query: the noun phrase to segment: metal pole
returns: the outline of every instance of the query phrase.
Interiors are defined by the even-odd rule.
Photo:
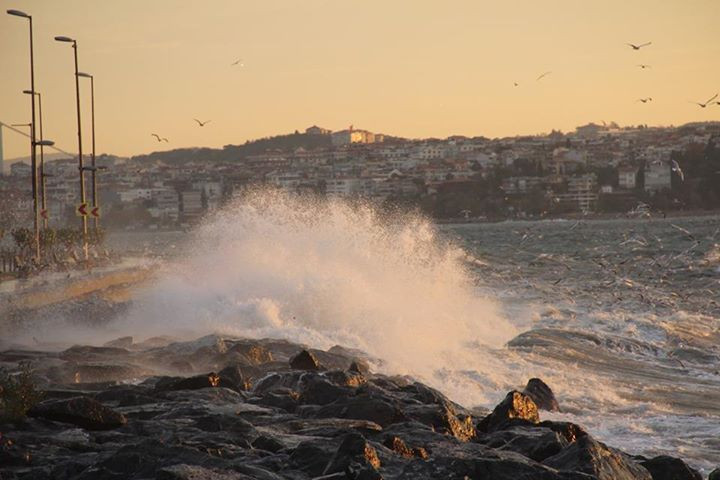
[[[91,84],[91,107],[92,129],[92,159],[91,157],[92,165],[92,198],[93,208],[98,207],[97,190],[97,176],[96,161],[95,138],[95,126],[94,93],[94,76],[90,76]],[[98,217],[96,215],[93,220],[94,224],[94,233],[97,241],[99,221]]]
[[[81,119],[81,114],[78,67],[77,41],[73,40],[74,57],[75,67],[76,98],[77,110],[78,136],[78,157],[80,200],[82,204],[86,203],[82,146]],[[86,261],[88,259],[87,226],[87,217],[84,215],[81,216],[82,227],[83,245],[84,257]]]
[[[39,263],[40,257],[39,223],[38,194],[36,148],[36,124],[35,101],[34,94],[35,90],[34,77],[34,62],[33,39],[32,17],[28,15],[30,38],[30,53],[31,87],[32,95],[30,95],[31,99],[32,122],[31,131],[31,140],[32,144],[31,155],[31,169],[33,204],[34,245],[36,259]]]
[[[40,160],[39,171],[40,189],[41,207],[45,214],[43,218],[43,229],[47,229],[48,226],[46,195],[46,179],[44,171],[44,147],[43,143],[44,138],[43,133],[43,124],[42,107],[41,94],[37,92],[38,100],[38,106],[40,137]]]

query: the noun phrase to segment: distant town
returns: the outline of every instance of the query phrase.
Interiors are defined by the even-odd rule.
[[[417,209],[440,221],[473,221],[515,218],[540,218],[564,215],[712,210],[720,208],[720,122],[686,124],[679,127],[620,127],[615,124],[587,124],[569,133],[554,131],[546,135],[495,139],[455,136],[444,139],[409,140],[353,128],[334,132],[316,125],[293,133],[215,149],[203,148],[171,150],[125,158],[105,154],[97,157],[98,166],[107,168],[99,173],[99,195],[103,227],[110,229],[171,229],[188,227],[248,189],[259,185],[295,193],[372,201],[381,206]],[[76,210],[79,202],[77,158],[60,158],[45,162],[48,226],[58,228],[76,224]],[[31,172],[29,164],[16,161],[0,179],[0,221],[6,229],[32,224]]]

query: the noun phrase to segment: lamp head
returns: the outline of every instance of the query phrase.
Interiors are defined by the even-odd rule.
[[[54,145],[54,141],[50,140],[40,140],[42,141],[37,141],[36,140],[35,145],[40,146],[52,146]]]
[[[65,36],[57,36],[53,38],[57,41],[62,42],[74,43],[75,41],[75,40],[69,37]]]
[[[31,18],[31,16],[19,10],[9,9],[8,8],[7,13],[10,15],[26,18]]]
[[[92,80],[93,76],[87,73],[83,72],[79,72],[76,74],[80,77],[89,78],[91,78]]]

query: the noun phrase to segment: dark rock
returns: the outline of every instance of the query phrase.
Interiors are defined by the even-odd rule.
[[[290,359],[289,363],[292,368],[298,370],[319,370],[320,366],[319,362],[316,356],[312,353],[307,350],[303,350]]]
[[[333,456],[327,464],[323,472],[325,475],[345,470],[353,463],[357,463],[363,466],[369,466],[376,470],[380,468],[380,460],[374,447],[371,446],[362,435],[356,432],[346,434],[340,445]]]
[[[628,456],[616,450],[609,448],[604,444],[595,440],[589,434],[579,438],[557,454],[544,460],[542,463],[558,470],[579,472],[594,476],[598,480],[652,480],[650,473],[643,467],[635,462]]]
[[[314,477],[322,475],[330,457],[333,455],[333,446],[331,442],[327,441],[322,442],[317,440],[307,440],[301,442],[295,447],[290,455],[289,460],[294,467]]]
[[[456,415],[455,409],[449,402],[445,404],[415,405],[404,408],[404,412],[407,417],[411,418],[431,427],[436,431],[453,436],[461,441],[469,441],[476,437],[476,430],[471,416],[465,415]]]
[[[518,426],[496,431],[477,439],[477,441],[492,448],[516,452],[531,459],[539,462],[559,453],[570,443],[559,433],[548,428],[538,427],[527,427]]]
[[[70,423],[89,430],[106,430],[116,428],[126,424],[127,420],[125,416],[103,405],[94,399],[84,396],[74,397],[74,398],[42,402],[34,407],[28,412],[28,416],[66,423]]]
[[[196,465],[179,464],[159,469],[155,478],[158,480],[250,480],[252,477],[236,472],[210,470]]]
[[[357,388],[367,383],[367,380],[362,373],[351,370],[344,371],[340,370],[334,370],[323,373],[324,377],[339,386]]]
[[[384,399],[368,394],[362,394],[351,397],[340,399],[327,405],[321,407],[314,415],[319,418],[340,418],[364,420],[368,420],[376,423],[383,427],[396,422],[404,420],[405,417],[400,409],[395,405]]]
[[[716,468],[711,472],[710,473],[708,477],[708,480],[720,480],[720,468]]]
[[[564,438],[566,442],[570,443],[574,442],[580,438],[588,435],[588,433],[580,426],[576,424],[568,422],[543,421],[537,424],[537,426],[547,428],[559,434]]]
[[[61,383],[93,383],[119,381],[145,377],[153,373],[147,369],[135,365],[123,363],[122,364],[110,363],[94,363],[92,364],[69,364],[66,368]]]
[[[267,435],[259,435],[252,443],[252,447],[263,450],[271,452],[276,453],[285,448],[285,446],[283,443],[276,439]]]
[[[355,463],[351,463],[345,470],[345,475],[347,479],[354,480],[383,480],[382,475],[375,469],[371,466]]]
[[[697,471],[689,467],[685,462],[680,459],[663,455],[639,462],[644,467],[650,472],[653,480],[702,480],[702,475]]]
[[[559,405],[551,388],[542,380],[538,378],[531,378],[522,392],[531,398],[535,403],[539,410],[556,411],[560,411]]]
[[[221,387],[236,390],[240,388],[233,382],[213,372],[207,374],[173,380],[165,382],[159,382],[155,385],[157,390],[173,391],[184,390],[196,390],[206,388],[216,388]]]
[[[273,360],[273,354],[261,345],[251,343],[241,342],[231,347],[228,351],[230,353],[239,353],[246,359],[249,364],[254,365],[258,365],[274,361]]]
[[[338,386],[330,381],[325,377],[318,375],[308,375],[303,377],[300,386],[300,402],[304,404],[322,405],[326,405],[341,398],[349,397],[354,391],[350,388]]]
[[[130,348],[133,344],[133,336],[125,336],[106,342],[102,347],[114,347],[126,349]]]
[[[83,346],[76,345],[67,349],[59,354],[59,357],[68,361],[83,361],[103,359],[108,359],[118,357],[124,357],[129,355],[130,353],[127,349],[114,347],[105,347]]]
[[[496,406],[492,413],[480,421],[477,427],[479,431],[486,432],[491,432],[519,424],[535,424],[539,422],[539,417],[537,407],[532,399],[523,393],[516,391],[511,391],[506,396],[504,400]],[[519,422],[514,420],[520,420]]]
[[[242,390],[246,391],[251,388],[251,383],[249,379],[244,375],[241,367],[237,365],[232,365],[224,368],[218,373],[221,378],[221,380],[224,379],[230,382],[235,385],[235,389],[239,391]]]

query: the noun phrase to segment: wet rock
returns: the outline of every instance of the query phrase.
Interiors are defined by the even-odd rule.
[[[574,442],[580,438],[588,435],[586,431],[580,426],[576,424],[568,422],[543,421],[537,424],[538,427],[547,428],[561,435],[568,444]]]
[[[370,374],[370,369],[366,361],[357,359],[352,362],[348,368],[348,371],[358,373],[364,375]]]
[[[325,377],[318,375],[308,375],[303,377],[299,387],[300,391],[300,402],[304,404],[322,405],[326,405],[339,399],[349,397],[353,392],[352,388],[338,386]]]
[[[244,374],[242,368],[238,365],[232,365],[224,368],[218,373],[221,379],[226,379],[234,384],[237,390],[249,390],[251,387],[251,381]]]
[[[228,353],[237,353],[243,356],[250,365],[259,365],[273,361],[273,354],[262,345],[246,342],[240,342],[229,348]]]
[[[325,468],[323,474],[325,475],[346,470],[351,464],[356,463],[365,466],[369,466],[376,470],[379,469],[381,464],[375,448],[370,445],[362,435],[356,432],[353,432],[346,435]]]
[[[664,455],[638,462],[649,471],[653,480],[702,480],[702,475],[697,471],[689,467],[685,462],[680,459]]]
[[[333,444],[329,441],[313,440],[306,440],[299,443],[293,450],[289,457],[291,465],[313,477],[321,476],[325,468],[328,463],[328,459],[332,457],[334,452]]]
[[[478,438],[478,442],[495,449],[511,451],[519,453],[526,457],[539,462],[559,453],[570,443],[560,434],[548,428],[538,427],[527,427],[517,426],[502,430],[496,431]]]
[[[320,370],[320,364],[316,356],[312,353],[307,350],[303,350],[290,359],[289,363],[292,368],[298,370]]]
[[[595,440],[590,435],[585,435],[565,448],[559,453],[546,459],[542,463],[557,470],[579,472],[594,476],[598,480],[652,480],[650,473],[645,468],[638,464],[625,454],[613,449],[609,448],[604,444]]]
[[[324,377],[339,386],[357,388],[367,383],[367,379],[362,373],[351,370],[344,371],[340,370],[334,370],[323,373]]]
[[[556,411],[560,411],[559,405],[551,388],[542,380],[538,378],[531,378],[522,392],[531,398],[534,402],[539,410]]]
[[[106,342],[102,347],[115,347],[119,348],[128,349],[133,345],[133,336],[125,336]]]
[[[84,396],[74,397],[74,398],[42,402],[34,407],[28,412],[28,416],[76,425],[89,430],[106,430],[116,428],[126,424],[127,420],[125,416],[103,405],[94,399]]]
[[[97,364],[72,364],[68,365],[64,378],[60,383],[89,383],[106,382],[128,380],[147,376],[153,373],[149,370],[132,364],[117,364],[99,363]]]
[[[512,391],[508,393],[503,401],[495,407],[491,414],[487,416],[479,422],[477,429],[483,432],[491,432],[512,426],[518,424],[534,424],[539,422],[539,417],[537,407],[532,399],[526,394],[516,391]]]
[[[711,472],[710,473],[708,477],[708,480],[720,480],[720,468],[716,468]]]
[[[95,360],[102,360],[128,356],[130,353],[127,349],[114,347],[105,347],[83,346],[77,345],[67,349],[59,354],[59,357],[67,361],[84,362]]]

